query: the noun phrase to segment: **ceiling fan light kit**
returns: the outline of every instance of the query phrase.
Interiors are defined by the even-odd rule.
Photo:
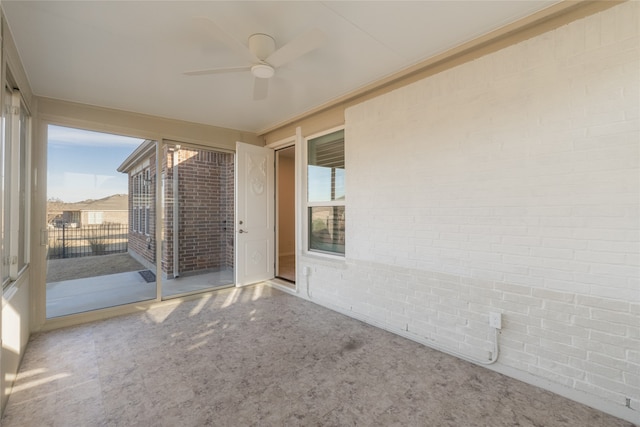
[[[253,75],[257,78],[267,79],[273,77],[273,76],[275,72],[274,68],[267,64],[256,64],[251,67],[251,71]]]

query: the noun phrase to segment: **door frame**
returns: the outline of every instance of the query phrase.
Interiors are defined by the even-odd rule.
[[[301,218],[302,212],[300,203],[301,199],[301,193],[302,156],[301,143],[302,139],[300,126],[298,127],[295,134],[286,138],[267,144],[266,147],[276,150],[293,147],[295,151],[294,164],[294,172],[295,176],[294,189],[294,218],[295,222],[294,229],[295,277],[294,290],[297,294],[299,290],[300,277],[299,276],[299,256],[302,243],[301,240]],[[280,286],[277,279],[273,282],[278,288],[288,292],[292,291],[290,281],[285,285]],[[274,231],[274,250],[277,255],[278,249],[277,228]],[[278,221],[277,199],[274,208],[276,210],[275,219],[277,225]]]
[[[279,178],[281,174],[280,170],[281,166],[281,157],[279,153],[285,150],[293,150],[295,157],[295,145],[288,145],[274,150],[275,168],[274,170],[275,174],[275,240],[275,279],[282,279],[291,285],[295,284],[295,275],[291,281],[283,277],[279,274],[280,270],[281,241],[280,240],[282,228],[280,219],[282,212],[280,201],[283,194],[290,195],[293,199],[291,213],[293,217],[293,247],[292,253],[295,257],[295,239],[296,229],[295,206],[295,158],[293,158],[293,186],[292,191],[280,192],[281,184]],[[294,275],[295,273],[295,265],[294,267]]]

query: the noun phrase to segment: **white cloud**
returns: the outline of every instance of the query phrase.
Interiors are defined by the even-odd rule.
[[[67,145],[97,147],[129,147],[133,149],[141,144],[145,140],[106,133],[95,132],[71,128],[49,125],[48,128],[48,140],[49,144],[62,145]]]

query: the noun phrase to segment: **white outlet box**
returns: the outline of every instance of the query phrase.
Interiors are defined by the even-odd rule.
[[[489,326],[496,329],[501,329],[502,327],[502,317],[501,313],[494,312],[490,312],[489,315]]]

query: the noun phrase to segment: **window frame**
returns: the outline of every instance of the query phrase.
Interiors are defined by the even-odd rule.
[[[0,209],[2,232],[1,253],[2,251],[1,278],[3,291],[19,278],[28,267],[30,263],[30,211],[31,130],[31,114],[19,90],[6,86],[3,93],[2,122],[0,151],[0,159],[2,171],[0,178]]]
[[[309,141],[344,130],[346,126],[342,125],[307,136],[303,138],[302,150],[303,170],[302,177],[303,209],[302,222],[303,250],[306,255],[310,255],[342,260],[345,259],[347,252],[345,244],[345,252],[343,253],[332,251],[327,251],[314,248],[311,248],[310,227],[310,214],[311,208],[318,207],[343,207],[346,218],[347,204],[347,192],[346,176],[345,179],[344,198],[340,200],[322,201],[309,202]],[[346,135],[344,135],[345,155],[345,174],[346,172]],[[346,220],[345,222],[345,238],[346,236]]]
[[[142,234],[146,236],[150,236],[151,212],[151,205],[153,198],[152,196],[155,189],[152,184],[151,171],[149,161],[144,164],[131,173],[130,177],[131,183],[131,209],[130,228],[131,232]]]
[[[150,164],[143,168],[142,172],[143,176],[143,193],[142,208],[143,212],[142,214],[144,221],[144,233],[146,236],[150,236],[150,211],[152,196],[152,184]]]

